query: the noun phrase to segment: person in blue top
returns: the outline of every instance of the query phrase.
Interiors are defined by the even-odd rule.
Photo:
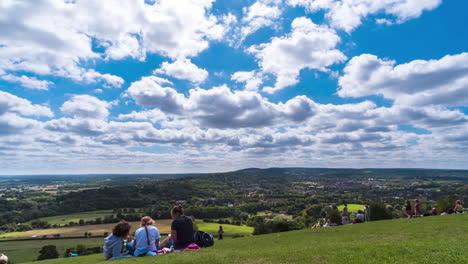
[[[134,256],[153,256],[158,255],[152,251],[159,249],[160,234],[158,229],[154,225],[153,227],[154,221],[150,216],[146,216],[141,219],[141,226],[135,233],[135,238],[133,246],[135,250],[134,252]]]
[[[128,256],[126,252],[124,252],[124,239],[130,239],[129,234],[131,226],[128,222],[120,222],[114,226],[112,233],[104,239],[104,243],[103,252],[105,259],[111,259],[126,257]]]
[[[173,246],[175,250],[180,250],[184,249],[192,243],[194,242],[194,233],[193,222],[191,218],[184,215],[184,211],[182,205],[177,205],[172,208],[171,212],[171,216],[173,220],[171,227],[171,234],[162,242],[161,246],[166,247]]]

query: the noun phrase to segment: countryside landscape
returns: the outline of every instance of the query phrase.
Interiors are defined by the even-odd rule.
[[[363,264],[468,264],[468,0],[33,0],[0,0],[0,264],[92,264],[96,263],[137,264],[157,263],[270,264]]]
[[[134,185],[119,185],[122,175],[94,175],[92,181],[84,175],[71,180],[65,176],[36,175],[33,182],[30,177],[4,176],[0,178],[2,186],[9,186],[1,191],[1,206],[0,247],[13,263],[27,263],[36,260],[43,245],[56,245],[61,258],[65,258],[67,249],[75,251],[79,244],[83,248],[78,255],[92,254],[88,257],[83,257],[83,263],[102,260],[101,249],[104,237],[110,233],[114,224],[124,220],[131,222],[133,233],[139,226],[139,219],[146,214],[155,219],[155,224],[162,234],[169,234],[171,229],[169,210],[173,204],[183,204],[187,215],[192,216],[198,229],[216,235],[220,224],[224,228],[226,237],[212,249],[207,249],[210,263],[215,263],[235,256],[241,262],[247,263],[253,261],[247,253],[244,257],[235,253],[248,243],[261,252],[266,262],[282,261],[303,262],[314,258],[328,262],[340,260],[339,256],[328,256],[342,236],[350,239],[339,243],[347,250],[357,247],[369,247],[365,252],[380,249],[379,243],[392,244],[401,239],[408,240],[405,245],[416,243],[417,247],[435,248],[447,244],[438,239],[458,241],[449,250],[455,252],[449,259],[461,263],[467,260],[465,254],[460,254],[468,241],[466,234],[467,215],[430,216],[407,219],[404,213],[404,200],[409,199],[420,199],[422,213],[428,215],[435,206],[441,213],[449,211],[457,199],[462,199],[462,203],[468,203],[468,172],[461,170],[383,169],[329,169],[283,168],[257,169],[253,168],[223,173],[178,175],[147,175],[133,176]],[[325,224],[325,219],[333,219],[333,223],[341,225],[341,214],[346,203],[353,219],[358,211],[368,204],[375,213],[368,222],[362,225],[311,229],[319,220]],[[286,252],[305,251],[309,253],[294,260],[288,260],[289,253],[271,258],[268,251],[285,246]],[[428,251],[420,249],[423,259],[442,257],[444,250],[434,255],[423,255]],[[391,252],[385,252],[375,257],[391,263]],[[444,226],[452,226],[449,232],[430,238],[431,234],[445,230]],[[348,258],[362,264],[363,256],[358,255]],[[212,251],[219,247],[224,249],[221,257]],[[279,237],[265,234],[292,231]],[[353,245],[362,239],[367,240],[367,245]],[[85,250],[94,248],[99,252],[95,255]],[[389,236],[388,240],[378,242],[380,236]],[[318,247],[319,252],[310,251],[309,247]],[[70,263],[78,263],[80,258],[73,258]],[[273,246],[271,239],[277,239],[278,245]],[[319,245],[308,241],[321,241]],[[322,249],[329,254],[321,254]],[[259,248],[262,243],[266,249]],[[101,186],[104,181],[108,186]]]

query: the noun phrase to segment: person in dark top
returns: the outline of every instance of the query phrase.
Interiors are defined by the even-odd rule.
[[[171,245],[173,246],[175,250],[185,249],[189,245],[194,242],[194,232],[193,223],[191,218],[184,215],[184,211],[182,206],[178,205],[172,208],[171,212],[171,216],[173,220],[171,227],[171,234],[162,242],[161,247],[167,247]]]
[[[409,200],[406,200],[405,203],[405,216],[406,214],[407,218],[411,218],[412,212],[412,210],[411,205]]]
[[[224,231],[222,226],[219,226],[218,235],[218,240],[222,240],[224,235]]]

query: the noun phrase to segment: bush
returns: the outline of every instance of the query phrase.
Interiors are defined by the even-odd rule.
[[[59,257],[59,254],[55,245],[45,245],[47,246],[43,246],[41,250],[39,251],[40,255],[39,254],[38,260],[54,259]]]
[[[371,202],[369,206],[370,212],[370,220],[372,221],[379,220],[392,219],[392,215],[389,211],[384,203],[375,202]]]

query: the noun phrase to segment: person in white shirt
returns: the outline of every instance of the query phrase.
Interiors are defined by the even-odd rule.
[[[157,228],[154,225],[153,227],[154,221],[150,216],[146,216],[141,219],[141,226],[135,233],[135,238],[133,247],[135,248],[134,256],[154,256],[157,254],[152,251],[159,249],[160,234]]]

